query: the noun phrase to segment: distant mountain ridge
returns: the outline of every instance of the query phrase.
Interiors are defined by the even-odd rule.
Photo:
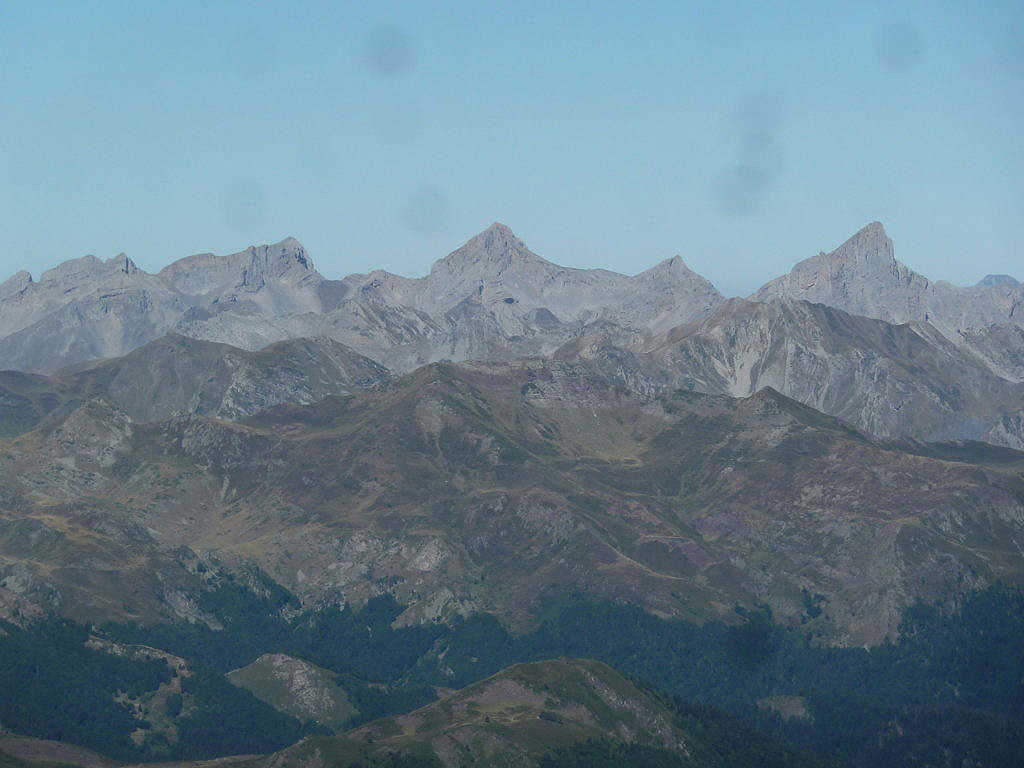
[[[149,276],[123,255],[105,262],[90,256],[70,261],[44,273],[37,283],[24,271],[0,285],[0,368],[47,374],[67,365],[100,358],[119,356],[170,332],[253,350],[290,338],[324,336],[339,341],[401,372],[443,358],[505,357],[548,353],[593,322],[611,322],[627,332],[659,331],[706,314],[724,298],[677,257],[633,278],[606,271],[562,268],[533,254],[508,228],[497,223],[436,264],[428,276],[414,280],[380,271],[331,282],[318,273],[302,246],[293,238],[222,257],[205,254],[184,258]]]
[[[599,662],[558,656],[594,656],[671,683],[662,693],[699,691],[713,704],[724,679],[736,710],[802,744],[801,730],[860,763],[862,745],[878,743],[875,765],[1004,765],[987,757],[1024,743],[1019,692],[1020,587],[1024,581],[1024,344],[1016,279],[991,275],[969,289],[932,282],[896,262],[881,224],[870,225],[834,251],[805,261],[749,298],[726,298],[676,257],[635,276],[561,267],[532,253],[508,228],[495,223],[415,280],[380,271],[328,281],[295,239],[226,256],[189,256],[150,276],[125,257],[74,259],[34,280],[24,271],[0,285],[0,360],[17,370],[0,370],[0,641],[20,655],[1,677],[4,728],[48,738],[68,739],[101,748],[166,760],[240,753],[223,761],[173,765],[263,768],[437,764],[594,765],[603,753],[617,765],[818,765],[754,739],[741,762],[717,748],[750,738],[647,693]],[[106,759],[63,745],[11,737],[0,744],[0,768],[51,760],[108,768]],[[88,684],[100,653],[136,655],[161,670],[117,668]],[[879,759],[897,734],[920,759]],[[113,700],[111,727],[81,729]],[[696,623],[711,631],[698,643],[684,640]],[[849,665],[825,646],[849,646]],[[576,647],[573,637],[615,641]]]
[[[782,298],[799,299],[831,306],[852,314],[883,320],[890,323],[927,322],[956,344],[971,346],[970,337],[997,326],[1024,328],[1024,287],[1012,277],[990,275],[972,287],[959,287],[943,281],[932,282],[895,260],[891,240],[880,223],[874,221],[829,254],[823,253],[800,262],[788,274],[771,281],[750,296],[753,301],[766,302]],[[1017,381],[1024,381],[1024,368],[1017,367],[1012,371],[1001,371],[1000,375],[1010,374]]]
[[[330,281],[318,273],[302,245],[292,238],[225,256],[188,256],[150,276],[122,254],[105,262],[88,255],[44,272],[38,283],[22,271],[0,286],[0,368],[39,373],[127,354],[160,338],[183,337],[254,352],[274,343],[310,339],[337,345],[336,353],[401,375],[431,362],[473,360],[507,361],[527,357],[570,356],[594,345],[614,349],[622,382],[652,393],[679,387],[746,397],[765,385],[884,437],[905,436],[929,440],[970,438],[1024,448],[1024,287],[1012,277],[993,274],[967,289],[929,280],[894,259],[892,242],[875,221],[832,251],[805,260],[746,299],[727,299],[676,256],[632,277],[607,271],[564,268],[535,255],[508,227],[496,223],[435,264],[424,278],[408,278],[382,271]],[[260,385],[263,395],[224,414],[247,415],[257,403],[285,402],[289,391],[301,402],[347,391],[348,382],[334,387],[321,371],[317,383]],[[151,418],[182,406],[190,412],[214,412],[162,387],[157,386],[145,408]]]

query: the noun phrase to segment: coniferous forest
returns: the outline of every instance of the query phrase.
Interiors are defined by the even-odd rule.
[[[973,594],[952,611],[918,602],[904,613],[899,640],[868,649],[823,646],[800,630],[775,623],[768,608],[745,610],[736,625],[659,619],[635,607],[570,599],[549,608],[531,631],[513,636],[490,614],[478,614],[452,623],[393,629],[391,623],[403,608],[388,594],[374,599],[361,608],[304,613],[287,621],[278,610],[290,597],[281,589],[262,598],[232,583],[207,596],[205,604],[225,625],[219,632],[195,625],[139,626],[125,623],[86,627],[53,618],[22,629],[6,624],[0,640],[0,722],[14,732],[82,744],[121,760],[188,759],[274,751],[324,727],[290,718],[228,682],[223,674],[269,652],[292,654],[333,671],[359,713],[350,725],[420,707],[436,698],[435,687],[458,688],[517,662],[567,657],[596,658],[630,676],[666,702],[684,729],[707,734],[745,733],[728,764],[759,765],[759,745],[786,744],[788,760],[811,760],[810,753],[846,765],[952,764],[1013,765],[1024,763],[1024,659],[1018,651],[1024,632],[1024,599],[1015,588],[995,587]],[[182,679],[182,691],[194,703],[188,713],[178,711],[180,736],[172,743],[156,732],[134,742],[129,736],[147,723],[114,697],[151,691],[178,673],[162,661],[125,658],[85,647],[88,636],[157,647],[187,659],[192,674]],[[544,766],[640,764],[642,748],[593,742],[549,754]],[[780,696],[800,703],[799,713],[784,717],[769,704]],[[650,754],[646,764],[661,765],[672,756]],[[180,708],[180,695],[166,706]]]

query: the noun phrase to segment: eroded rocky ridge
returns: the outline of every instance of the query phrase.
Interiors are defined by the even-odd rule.
[[[882,437],[903,436],[924,440],[977,439],[1013,447],[1024,447],[1024,327],[1019,308],[1023,287],[1010,276],[989,276],[970,289],[930,281],[896,261],[882,225],[873,222],[836,249],[799,263],[790,274],[770,282],[748,300],[726,299],[676,257],[632,278],[602,270],[565,269],[532,253],[506,226],[495,224],[434,265],[427,277],[411,279],[380,271],[333,281],[320,276],[300,243],[291,239],[224,257],[207,254],[185,258],[150,276],[122,255],[105,262],[86,256],[45,272],[37,283],[21,272],[0,286],[0,366],[27,372],[52,372],[70,363],[79,364],[59,374],[60,386],[22,374],[5,373],[0,384],[0,408],[9,416],[8,435],[35,424],[40,415],[80,396],[80,390],[100,391],[135,419],[160,419],[177,410],[238,419],[279,402],[311,402],[440,360],[510,360],[531,356],[585,354],[610,366],[625,385],[650,394],[681,388],[746,397],[765,385]],[[122,362],[94,365],[91,361],[133,352]],[[273,342],[308,348],[305,353],[287,352]]]
[[[841,418],[878,437],[908,436],[927,441],[970,439],[1024,449],[1024,384],[994,374],[991,367],[965,346],[952,343],[928,323],[913,322],[896,325],[805,301],[784,299],[763,303],[731,298],[703,319],[677,327],[640,345],[623,346],[606,334],[591,334],[574,340],[555,353],[561,359],[588,359],[632,389],[650,394],[678,389],[746,397],[768,386],[818,410]]]
[[[675,257],[633,278],[602,270],[580,270],[560,267],[533,254],[508,228],[497,223],[436,264],[425,278],[409,279],[381,271],[333,282],[318,274],[303,247],[293,239],[223,257],[207,254],[183,258],[153,276],[141,271],[124,254],[104,262],[89,255],[44,272],[38,282],[22,271],[0,286],[0,368],[48,374],[72,363],[120,355],[170,332],[253,350],[287,339],[318,336],[335,339],[401,373],[439,359],[508,358],[529,354],[546,354],[594,323],[608,323],[628,333],[659,331],[703,315],[722,300],[720,293]]]
[[[750,297],[752,301],[764,302],[782,298],[800,299],[841,309],[851,314],[880,319],[893,324],[928,322],[950,341],[974,351],[999,374],[1016,381],[1024,381],[1024,370],[1018,356],[1008,361],[1003,351],[991,351],[986,344],[977,342],[977,336],[993,333],[1007,334],[1018,343],[1024,323],[1024,287],[1013,278],[1005,275],[990,275],[972,287],[959,287],[943,281],[933,282],[897,261],[894,256],[893,244],[880,223],[874,221],[830,253],[821,253],[798,263],[790,273],[769,282]]]

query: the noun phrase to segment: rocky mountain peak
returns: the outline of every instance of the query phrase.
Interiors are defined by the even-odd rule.
[[[276,252],[279,259],[291,261],[308,270],[312,271],[315,269],[312,261],[303,245],[298,240],[293,237],[288,237],[275,245],[269,246],[271,252]]]
[[[251,246],[241,252],[225,256],[218,256],[210,253],[198,254],[180,259],[161,270],[157,276],[187,295],[200,295],[230,292],[235,288],[259,288],[265,285],[268,279],[275,281],[287,277],[287,282],[296,282],[308,277],[318,277],[312,262],[305,249],[297,239],[289,237],[273,245]]]
[[[0,284],[0,297],[4,297],[18,293],[26,289],[30,285],[34,283],[31,274],[25,270],[21,270]]]
[[[874,221],[865,226],[829,255],[831,260],[837,262],[852,262],[859,265],[868,265],[887,268],[896,263],[893,252],[893,245],[880,222]]]
[[[506,225],[496,222],[479,234],[470,239],[466,244],[435,264],[431,271],[431,275],[458,275],[478,272],[499,275],[517,263],[548,263],[528,250],[524,242],[519,238]]]
[[[925,319],[924,296],[930,289],[929,281],[894,259],[893,243],[879,222],[871,222],[830,253],[821,253],[798,263],[790,273],[769,282],[749,298],[762,302],[783,298],[791,298],[834,306],[855,314],[879,318],[891,322],[904,322],[914,319]]]
[[[267,267],[275,267],[279,269],[287,269],[295,266],[310,271],[314,270],[312,262],[305,249],[299,241],[291,236],[274,245],[250,246],[244,253],[249,256],[252,263],[259,263]]]
[[[300,279],[307,273],[315,272],[311,261],[302,245],[293,238],[288,238],[276,244],[261,246],[250,246],[239,261],[242,271],[239,286],[263,286],[267,279],[281,278],[292,273]]]
[[[690,282],[697,281],[713,288],[710,282],[689,268],[681,256],[676,255],[659,263],[640,275],[646,275],[659,280],[669,279],[673,281],[681,281]]]
[[[105,262],[105,266],[112,267],[118,271],[128,275],[135,274],[140,271],[136,264],[123,252]]]

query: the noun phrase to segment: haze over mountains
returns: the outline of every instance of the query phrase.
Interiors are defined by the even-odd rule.
[[[373,596],[366,572],[391,573],[414,621],[497,606],[503,616],[516,616],[538,585],[517,567],[540,556],[528,572],[553,584],[580,582],[617,561],[615,579],[590,584],[597,595],[625,597],[657,611],[707,618],[710,605],[767,598],[782,616],[800,613],[794,595],[811,586],[832,600],[834,636],[874,643],[893,632],[901,608],[952,573],[974,572],[981,586],[1019,571],[1003,527],[1016,530],[1017,501],[996,495],[997,471],[976,488],[966,468],[950,486],[914,445],[875,441],[972,439],[1024,449],[1022,287],[1009,278],[992,278],[970,289],[931,283],[894,260],[891,242],[875,222],[830,253],[810,258],[748,299],[726,299],[676,257],[636,276],[562,268],[533,254],[505,227],[496,223],[416,280],[379,272],[326,281],[294,239],[224,257],[193,255],[149,276],[123,256],[105,263],[88,256],[44,273],[38,284],[22,273],[3,284],[1,353],[29,372],[0,372],[0,432],[12,440],[4,473],[21,515],[16,525],[53,529],[54,500],[99,494],[101,507],[146,503],[145,528],[114,513],[110,553],[134,543],[142,584],[174,546],[229,551],[264,570],[306,601]],[[61,523],[52,533],[63,541],[42,572],[9,562],[7,580],[35,596],[81,590],[90,580],[63,564],[77,548]],[[828,530],[838,512],[809,462],[822,450],[829,456],[830,496],[841,492],[843,509],[879,508],[878,518],[861,518],[871,535],[830,537],[808,550],[797,543],[812,529]],[[603,512],[624,503],[596,474],[585,504],[578,474],[589,465],[633,489],[625,540]],[[777,467],[776,476],[745,469],[738,485],[721,488],[712,456],[731,443],[745,461]],[[482,521],[510,509],[532,543],[491,551],[506,536]],[[900,552],[909,542],[940,535],[948,558],[936,566]],[[768,514],[764,507],[806,510],[807,520],[769,532],[750,514]],[[972,518],[952,500],[984,490],[991,519]],[[741,566],[769,543],[785,559],[756,573]],[[828,562],[856,562],[879,557],[874,583]],[[146,616],[179,575],[131,601]],[[862,471],[883,475],[909,461],[901,482],[861,486]],[[344,448],[341,460],[305,453],[331,433]],[[697,575],[699,597],[681,606],[675,579]],[[119,599],[97,584],[82,619]],[[439,503],[447,510],[419,535],[398,520],[434,515]],[[498,571],[511,558],[497,590],[470,585],[480,574]],[[561,570],[546,553],[569,545],[578,567]],[[689,521],[682,527],[660,498],[677,495]],[[940,530],[950,514],[973,535],[959,540]],[[954,459],[971,466],[976,454],[959,448]],[[20,533],[10,533],[11,552],[24,554]],[[774,480],[796,472],[803,481],[777,486]],[[879,550],[881,531],[903,531]],[[825,420],[816,411],[838,417],[861,431]],[[981,541],[988,552],[984,567],[974,562]],[[803,582],[787,575],[801,561]],[[439,358],[464,362],[422,368]],[[671,471],[685,453],[688,469]],[[709,424],[695,435],[683,425]]]
[[[697,695],[728,675],[716,700],[779,734],[800,731],[823,751],[858,755],[860,738],[879,744],[873,765],[906,733],[897,754],[931,766],[929,731],[912,719],[953,690],[934,718],[957,711],[969,740],[939,739],[936,754],[969,757],[1024,745],[1024,730],[994,741],[976,734],[1017,722],[1002,701],[1019,655],[992,628],[1013,624],[1014,598],[997,585],[1024,585],[1024,288],[1009,276],[990,276],[969,289],[929,281],[898,263],[881,225],[871,224],[831,253],[811,257],[746,299],[725,297],[676,257],[635,276],[560,267],[534,254],[507,228],[496,223],[415,280],[382,272],[325,280],[295,239],[226,256],[189,256],[150,276],[124,258],[71,260],[34,280],[20,272],[0,288],[0,517],[0,647],[21,661],[0,669],[0,685],[17,686],[45,651],[60,664],[87,651],[138,660],[135,684],[115,676],[83,683],[56,717],[45,685],[28,691],[41,709],[3,708],[23,734],[72,740],[132,759],[200,758],[256,750],[276,753],[251,765],[389,765],[389,751],[427,756],[429,766],[500,760],[532,766],[581,739],[599,739],[586,750],[632,749],[666,765],[727,765],[731,731],[706,730],[715,716],[671,708],[595,662],[567,660],[499,669],[515,662],[592,654],[646,675],[673,670],[665,691]],[[860,665],[859,647],[880,647],[899,662],[853,698],[794,685],[793,671],[816,681],[820,646],[848,647],[842,664]],[[931,603],[953,611],[973,596],[996,613],[942,618],[987,638],[938,652],[923,629],[914,652],[896,646],[911,612]],[[75,707],[114,707],[103,727],[84,727]],[[995,683],[976,671],[976,660],[997,658]],[[262,719],[267,728],[230,725],[232,715]],[[595,629],[580,646],[575,626],[583,620]],[[864,734],[843,730],[853,710]],[[621,654],[601,641],[622,639]]]
[[[532,253],[506,226],[495,224],[437,263],[426,277],[411,279],[380,271],[336,281],[322,278],[299,243],[291,239],[224,257],[206,254],[184,258],[150,276],[123,255],[105,262],[86,256],[43,273],[38,283],[23,271],[0,285],[0,368],[50,375],[75,363],[122,356],[168,334],[255,351],[275,342],[305,338],[330,339],[400,375],[438,360],[505,360],[549,355],[615,358],[622,384],[652,393],[676,388],[746,397],[766,385],[882,437],[909,436],[926,440],[975,439],[1024,448],[1024,287],[1008,276],[990,276],[968,289],[926,279],[899,263],[881,225],[873,222],[832,252],[807,259],[745,299],[727,299],[675,256],[632,278],[607,271],[562,268]],[[148,416],[189,408],[187,396],[169,393],[150,397]],[[328,376],[305,386],[300,403],[339,393],[337,379]]]

